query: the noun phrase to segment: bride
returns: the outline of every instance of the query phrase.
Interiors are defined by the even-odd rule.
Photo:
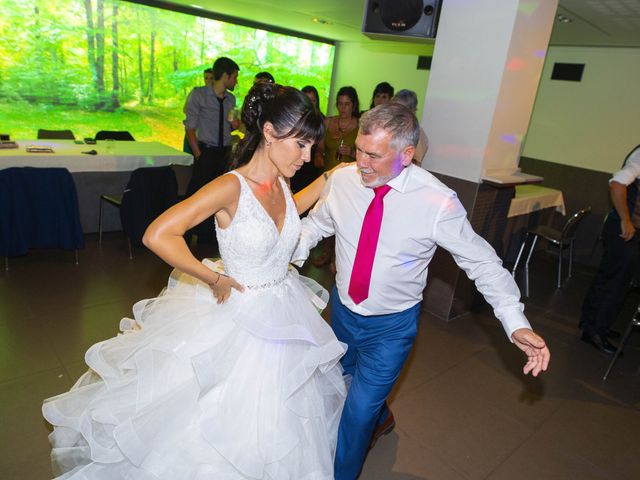
[[[241,113],[248,133],[236,152],[237,169],[209,183],[193,196],[169,209],[150,225],[143,240],[147,246],[175,268],[164,291],[157,298],[140,301],[133,306],[134,319],[122,319],[122,334],[92,346],[85,355],[89,369],[68,392],[44,401],[43,415],[55,427],[50,436],[54,474],[61,479],[199,479],[333,479],[333,461],[338,424],[346,392],[339,360],[345,349],[319,314],[327,295],[317,284],[311,286],[287,265],[300,233],[299,215],[316,201],[327,179],[325,174],[293,198],[284,177],[290,178],[310,157],[311,146],[323,136],[322,118],[314,111],[306,96],[294,88],[258,83],[248,94]],[[182,238],[185,232],[213,214],[222,261],[197,261]]]

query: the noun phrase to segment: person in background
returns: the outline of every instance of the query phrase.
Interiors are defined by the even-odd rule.
[[[291,259],[299,267],[319,239],[335,235],[337,266],[336,282],[331,295],[331,325],[338,339],[348,345],[342,364],[351,381],[339,428],[334,480],[355,480],[361,470],[367,453],[379,436],[390,432],[396,423],[386,403],[387,397],[399,376],[416,337],[423,293],[427,282],[428,267],[438,246],[444,248],[475,283],[502,324],[508,339],[524,352],[528,358],[522,373],[537,375],[548,368],[550,353],[544,340],[533,331],[524,314],[517,285],[491,246],[473,231],[465,211],[456,194],[427,171],[412,164],[415,146],[419,139],[419,122],[411,111],[399,103],[389,102],[368,111],[362,117],[356,142],[357,152],[356,164],[337,170],[330,178],[320,198],[308,216],[303,219],[300,239]]]
[[[336,98],[336,106],[338,110],[338,115],[325,118],[325,135],[323,140],[317,147],[315,162],[316,167],[329,170],[339,163],[355,160],[355,140],[358,128],[358,120],[360,113],[359,100],[356,90],[350,86],[345,86],[339,89]]]
[[[213,82],[213,70],[210,68],[208,68],[203,71],[203,81],[205,86],[210,86]],[[186,132],[186,129],[183,141],[183,150],[184,152],[192,155],[193,153],[189,144]],[[183,113],[187,114],[186,113],[187,105],[189,98],[190,93],[187,98],[183,107]]]
[[[265,83],[275,83],[275,79],[274,79],[273,75],[268,72],[264,71],[265,72],[260,72],[255,75],[253,84],[264,82]]]
[[[319,102],[320,102],[318,90],[313,86],[307,85],[300,90],[308,97],[312,104],[316,112],[320,114],[324,120],[325,116],[320,109]]]
[[[293,192],[295,193],[303,189],[315,179],[320,173],[318,168],[316,168],[313,162],[306,162],[302,167],[290,180],[290,185]],[[309,99],[313,107],[314,111],[322,117],[323,121],[325,117],[319,109],[319,95],[317,89],[314,87],[309,85],[302,88],[301,90]],[[314,159],[317,149],[317,144],[314,144],[311,151],[311,158]]]
[[[397,102],[403,104],[416,115],[418,102],[416,92],[406,89],[401,89],[392,97],[391,101]],[[413,162],[420,167],[428,149],[428,139],[424,129],[420,126],[420,138],[415,148],[415,152]]]
[[[213,63],[213,84],[194,88],[190,94],[187,103],[185,125],[188,141],[194,156],[193,173],[187,191],[187,195],[191,195],[199,189],[228,170],[230,165],[232,140],[231,133],[239,124],[238,120],[229,121],[229,115],[235,107],[236,99],[232,92],[237,84],[239,68],[236,62],[226,57],[220,57]],[[213,241],[213,224],[211,220],[199,225],[194,232],[198,237],[198,241]]]
[[[208,68],[204,70],[203,75],[204,84],[209,86],[213,84],[214,78],[213,68]]]
[[[394,93],[394,88],[387,82],[382,82],[375,86],[373,93],[371,101],[370,108],[374,108],[374,107],[387,102],[393,97]]]
[[[640,145],[637,145],[626,157],[621,170],[615,173],[609,182],[610,195],[614,207],[607,217],[602,230],[603,255],[601,263],[583,302],[580,324],[582,331],[581,339],[605,354],[613,355],[618,348],[607,339],[615,335],[609,328],[619,314],[633,276],[637,274],[640,244],[640,160]]]

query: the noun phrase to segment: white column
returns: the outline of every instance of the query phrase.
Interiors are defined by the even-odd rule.
[[[528,127],[557,8],[558,0],[444,0],[437,35],[421,124],[430,138],[430,149],[422,166],[430,171],[478,183],[485,176],[507,175],[517,171],[521,145]]]

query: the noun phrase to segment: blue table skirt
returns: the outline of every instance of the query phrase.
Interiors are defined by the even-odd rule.
[[[11,167],[0,171],[0,256],[16,256],[26,254],[30,248],[45,247],[58,247],[66,249],[79,249],[85,245],[80,221],[76,188],[68,169],[57,168]]]

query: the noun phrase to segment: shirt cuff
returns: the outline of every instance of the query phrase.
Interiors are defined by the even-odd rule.
[[[525,316],[521,311],[517,310],[504,315],[500,320],[502,324],[506,334],[509,340],[513,343],[512,336],[513,332],[517,330],[522,328],[526,328],[532,330],[532,328],[529,322]]]

